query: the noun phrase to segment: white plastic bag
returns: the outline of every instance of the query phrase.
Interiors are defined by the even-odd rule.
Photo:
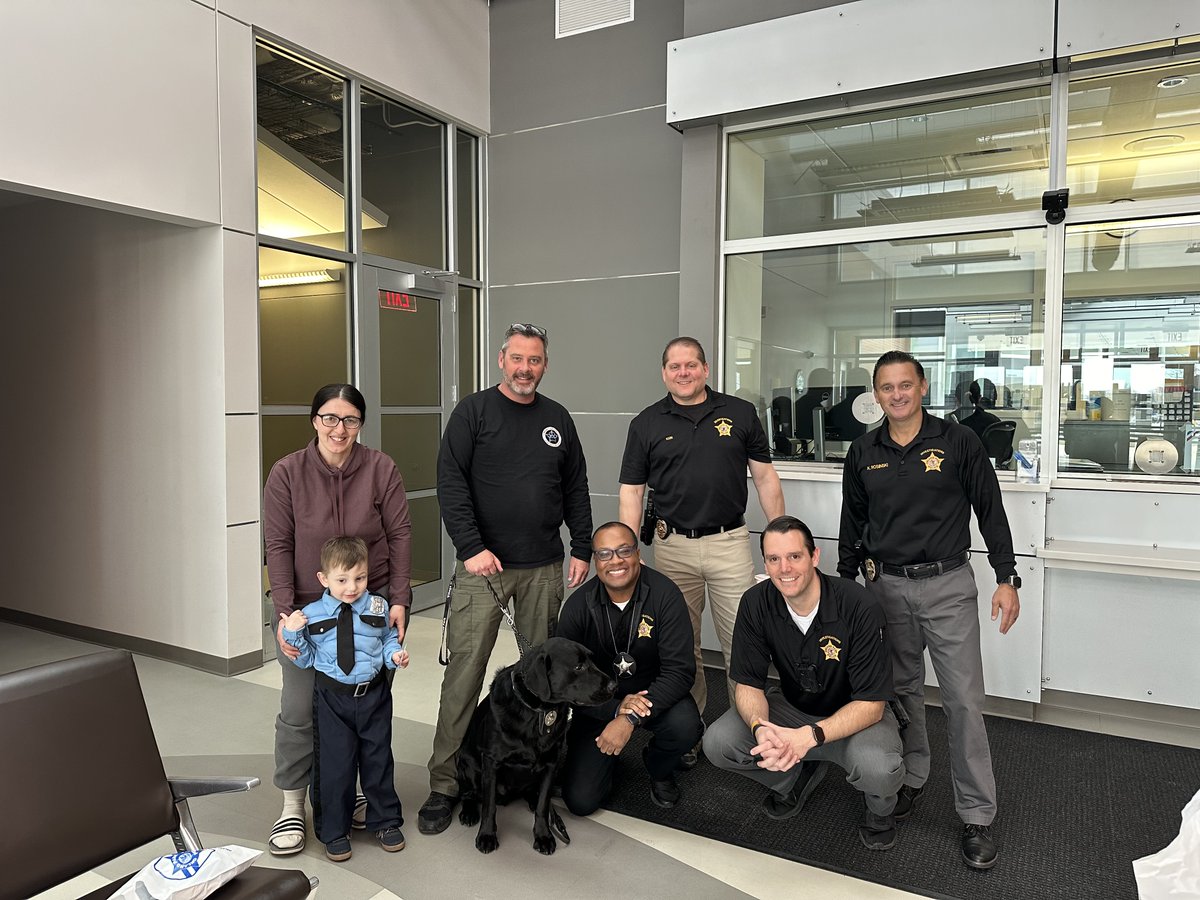
[[[262,852],[232,845],[223,847],[183,852],[160,857],[150,862],[116,893],[111,896],[113,900],[200,900],[210,895],[250,866]]]
[[[1185,898],[1200,898],[1200,791],[1198,791],[1183,809],[1180,833],[1168,846],[1156,853],[1132,862],[1140,900],[1181,900]]]

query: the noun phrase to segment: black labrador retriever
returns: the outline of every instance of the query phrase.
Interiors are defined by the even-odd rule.
[[[482,853],[492,853],[499,845],[496,829],[496,807],[518,797],[525,798],[534,814],[534,849],[545,855],[553,854],[557,846],[550,822],[565,842],[570,843],[560,816],[551,807],[552,782],[564,755],[570,707],[598,705],[612,698],[616,684],[593,663],[584,646],[564,638],[552,638],[527,652],[519,662],[498,670],[488,693],[475,710],[457,757],[457,777],[462,804],[459,819],[464,826],[480,825],[474,846]]]

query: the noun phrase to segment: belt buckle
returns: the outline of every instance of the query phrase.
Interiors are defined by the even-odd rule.
[[[930,576],[928,572],[932,571],[935,575],[937,572],[937,563],[924,563],[912,565],[905,567],[905,575],[911,580],[919,580]]]
[[[355,698],[360,698],[366,694],[374,680],[356,684],[354,689],[353,696]]]

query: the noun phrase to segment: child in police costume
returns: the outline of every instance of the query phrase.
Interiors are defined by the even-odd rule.
[[[395,629],[388,626],[388,601],[367,591],[368,564],[366,544],[358,537],[335,537],[323,545],[317,577],[326,589],[322,597],[285,618],[283,640],[302,651],[294,661],[297,666],[315,668],[314,707],[314,759],[311,791],[315,832],[331,861],[342,862],[352,855],[349,835],[355,798],[356,772],[367,801],[366,828],[375,832],[384,850],[392,852],[404,849],[401,805],[394,787],[394,764],[391,749],[392,696],[384,668],[407,667],[409,659]]]

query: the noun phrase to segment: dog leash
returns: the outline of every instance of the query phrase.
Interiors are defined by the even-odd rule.
[[[508,623],[514,634],[517,642],[519,655],[522,659],[531,646],[529,642],[519,630],[512,615],[505,604],[501,600],[497,592],[488,578],[483,578],[497,606]],[[457,574],[450,579],[444,603],[441,643],[439,647],[439,662],[443,667],[449,664],[450,652],[447,643],[447,629],[451,606],[451,601],[456,582]]]

